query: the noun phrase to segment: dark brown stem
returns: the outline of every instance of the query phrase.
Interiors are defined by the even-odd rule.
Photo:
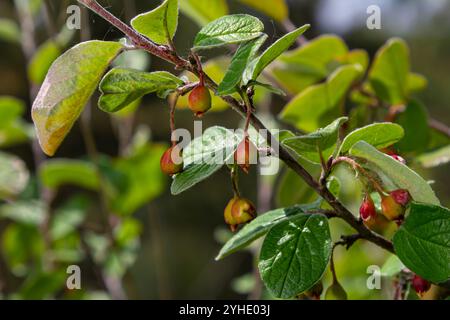
[[[295,172],[326,201],[330,204],[340,218],[344,220],[360,233],[364,239],[368,240],[389,251],[394,252],[392,243],[388,240],[366,228],[349,210],[345,208],[327,188],[316,181],[303,166],[299,164],[291,154],[283,147],[278,142],[259,119],[252,113],[250,117],[250,122],[256,130],[266,130],[268,133],[267,141],[268,145],[272,147],[278,157]],[[193,66],[187,61],[181,58],[165,46],[160,46],[136,32],[102,7],[94,0],[77,0],[81,3],[85,5],[93,11],[115,26],[131,39],[135,45],[163,59],[173,63],[179,69],[183,69],[191,72],[204,79],[205,85],[214,91],[217,91],[217,84],[203,72],[200,76],[198,69]],[[241,103],[231,96],[223,96],[222,99],[229,104],[231,108],[243,116],[247,118],[247,109],[243,103]]]

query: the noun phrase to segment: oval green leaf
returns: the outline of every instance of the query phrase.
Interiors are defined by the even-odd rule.
[[[394,159],[390,156],[379,151],[374,147],[364,141],[359,141],[351,148],[349,154],[364,159],[373,164],[380,170],[389,177],[398,188],[407,189],[415,201],[431,204],[439,205],[441,203],[428,183],[422,177],[405,165]]]
[[[217,261],[247,246],[257,239],[263,236],[275,225],[283,221],[287,218],[301,213],[305,213],[309,210],[317,209],[317,204],[313,204],[309,205],[299,205],[287,208],[282,208],[270,211],[259,216],[245,226],[229,240],[227,242],[222,248],[216,258]]]
[[[357,129],[348,134],[343,141],[338,154],[346,153],[353,145],[359,141],[364,141],[375,147],[379,149],[382,148],[388,147],[402,139],[404,135],[404,131],[402,127],[396,124],[390,123],[376,123]]]
[[[265,239],[262,247],[258,266],[262,279],[270,293],[275,297],[284,299],[291,298],[311,288],[323,275],[330,259],[332,244],[327,217],[317,214],[300,214],[280,223],[276,225],[270,230]]]
[[[160,6],[149,12],[141,14],[131,20],[131,24],[134,29],[158,44],[167,44],[171,42],[176,32],[178,23],[178,0],[165,0]]]
[[[194,49],[203,49],[221,46],[228,44],[240,43],[254,39],[260,36],[264,28],[263,23],[255,17],[244,14],[237,14],[235,15],[230,15],[222,17],[210,23],[201,29],[194,40]]]
[[[158,92],[163,92],[167,90],[174,90],[184,82],[169,72],[160,71],[149,73],[130,69],[120,68],[114,68],[105,75],[100,84],[99,88],[102,94],[98,103],[100,109],[106,112],[116,112],[124,108],[134,101],[149,93]]]
[[[307,24],[287,34],[278,40],[274,43],[267,49],[247,67],[244,74],[243,79],[244,84],[246,84],[252,80],[256,80],[263,70],[277,58],[292,46],[298,37],[304,33],[311,25]]]
[[[450,210],[439,206],[435,206],[417,203],[412,203],[410,206],[409,214],[404,222],[393,238],[394,248],[396,253],[404,264],[412,271],[422,277],[435,283],[440,283],[449,280],[450,276]]]

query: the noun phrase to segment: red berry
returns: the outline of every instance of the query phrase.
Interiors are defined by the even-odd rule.
[[[225,222],[229,225],[231,230],[234,231],[236,230],[238,225],[248,223],[256,217],[256,211],[255,207],[252,202],[246,199],[238,197],[234,197],[234,198],[230,200],[225,209],[224,214]]]
[[[234,157],[235,163],[238,164],[245,173],[249,173],[250,165],[252,164],[256,164],[257,160],[257,149],[255,145],[251,141],[247,135],[242,142],[238,146],[235,152]]]
[[[377,214],[376,211],[374,203],[370,195],[366,195],[362,204],[361,204],[359,212],[360,212],[360,216],[363,221],[367,221],[371,219],[376,217]]]
[[[408,191],[403,189],[400,189],[390,192],[390,194],[397,203],[403,206],[405,206],[411,201],[411,197]]]
[[[431,285],[428,281],[424,279],[417,275],[414,275],[414,276],[412,280],[412,285],[417,293],[420,295],[424,294],[426,292],[430,289]]]
[[[199,85],[193,89],[189,96],[188,102],[190,108],[194,113],[197,117],[201,117],[205,113],[211,108],[211,99],[212,101],[211,95],[209,89],[203,85]]]
[[[174,175],[182,171],[183,169],[183,161],[181,155],[181,151],[179,147],[177,146],[173,146],[171,147],[165,151],[160,160],[160,165],[162,172],[168,175]]]

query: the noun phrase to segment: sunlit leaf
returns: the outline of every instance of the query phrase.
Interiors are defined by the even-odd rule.
[[[138,71],[130,69],[114,68],[105,75],[100,84],[99,88],[102,94],[98,102],[99,108],[106,112],[116,112],[124,108],[134,101],[147,94],[169,90],[174,90],[184,82],[170,73],[165,71],[147,72]]]
[[[203,26],[219,18],[228,14],[228,6],[226,0],[179,0],[180,4],[180,10],[186,15],[196,22],[198,25]]]
[[[141,14],[131,20],[131,24],[134,29],[158,44],[168,44],[173,38],[176,32],[178,23],[178,0],[165,0],[162,4],[155,9],[149,12]]]
[[[347,65],[339,68],[331,75],[325,83],[312,86],[304,90],[287,104],[280,115],[281,119],[288,122],[305,131],[310,132],[326,125],[340,114],[339,106],[354,81],[361,73],[361,67],[357,65]]]
[[[210,23],[201,29],[194,40],[194,49],[203,49],[221,46],[228,44],[241,43],[259,37],[264,29],[263,23],[255,17],[244,14],[236,14],[222,17]]]
[[[100,41],[88,41],[77,45],[66,52],[53,63],[33,104],[32,115],[36,128],[40,144],[45,153],[52,156],[56,151],[78,118],[88,100],[94,91],[102,76],[111,61],[119,54],[123,47],[120,43]]]
[[[246,84],[252,80],[256,80],[265,68],[269,65],[277,58],[283,53],[291,47],[298,37],[304,33],[304,32],[311,26],[307,24],[285,35],[274,43],[267,49],[247,67],[244,74],[243,79],[244,84]]]
[[[409,214],[400,228],[394,236],[393,240],[395,251],[401,260],[411,271],[428,280],[436,283],[445,282],[450,278],[450,245],[448,240],[450,236],[450,212],[447,208],[416,203],[412,203],[410,206]]]

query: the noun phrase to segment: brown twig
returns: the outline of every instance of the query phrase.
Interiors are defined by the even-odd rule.
[[[283,161],[295,172],[326,201],[327,201],[336,212],[338,216],[344,220],[360,233],[364,239],[368,240],[389,251],[394,252],[393,246],[390,241],[366,228],[347,208],[345,208],[327,188],[326,185],[321,184],[315,180],[303,166],[299,164],[291,154],[283,147],[278,142],[269,132],[268,134],[267,141],[269,146],[277,152],[277,156]],[[115,26],[131,39],[135,45],[158,57],[174,64],[177,69],[183,69],[191,72],[204,79],[205,85],[214,91],[217,91],[217,84],[203,72],[200,76],[198,69],[193,66],[188,61],[181,58],[167,47],[158,45],[146,38],[136,32],[105,9],[94,0],[77,0],[81,3],[85,5],[93,11]],[[231,108],[243,116],[247,118],[247,110],[245,104],[238,101],[232,96],[223,96],[222,99],[229,104]],[[250,117],[250,122],[255,129],[268,131],[264,124],[252,113]]]

